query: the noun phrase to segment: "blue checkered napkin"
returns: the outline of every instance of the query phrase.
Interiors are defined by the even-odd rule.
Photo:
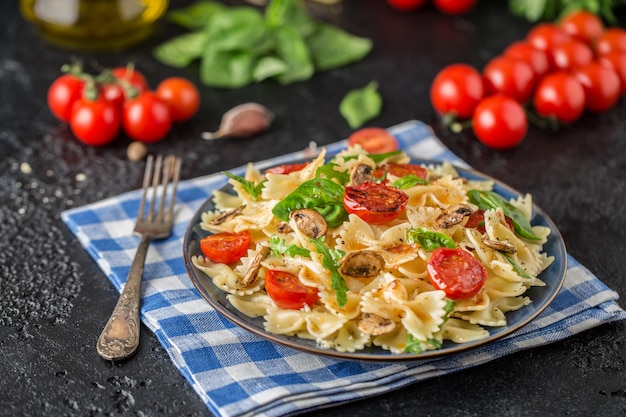
[[[185,181],[179,185],[177,220],[171,238],[153,243],[149,251],[145,271],[141,313],[144,323],[156,334],[174,362],[212,412],[220,416],[283,416],[379,394],[435,376],[468,368],[516,351],[556,341],[601,324],[626,318],[626,313],[615,302],[618,296],[575,260],[569,256],[567,277],[563,288],[551,304],[539,317],[512,335],[480,348],[444,357],[413,362],[388,364],[340,360],[308,354],[263,340],[234,325],[215,312],[200,296],[187,275],[182,257],[182,243],[189,220],[210,195],[212,190],[226,184],[226,177],[219,174]],[[138,190],[86,206],[63,212],[61,216],[118,290],[124,285],[139,239],[131,233],[141,196]],[[434,137],[428,126],[412,120],[391,129],[407,152],[415,157],[438,160],[448,160],[461,165],[465,165]],[[259,163],[260,168],[307,156],[304,151]],[[330,154],[346,145],[344,140],[326,148]],[[232,171],[242,175],[244,167]]]

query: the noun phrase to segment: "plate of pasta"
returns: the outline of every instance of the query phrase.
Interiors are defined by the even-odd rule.
[[[531,194],[524,195],[480,172],[441,162],[411,158],[403,150],[373,155],[356,145],[329,156],[323,147],[316,156],[263,170],[250,162],[241,176],[224,171],[228,184],[216,190],[192,217],[183,240],[184,261],[192,283],[209,305],[234,324],[265,339],[306,352],[346,359],[379,361],[416,360],[452,354],[491,343],[529,324],[551,303],[563,284],[567,267],[565,243],[554,223],[532,200]]]

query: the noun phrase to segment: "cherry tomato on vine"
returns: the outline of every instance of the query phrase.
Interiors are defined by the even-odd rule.
[[[112,75],[119,80],[124,82],[128,82],[130,86],[137,90],[137,93],[141,93],[149,90],[150,88],[149,84],[145,76],[141,72],[136,69],[132,67],[116,67],[111,70]]]
[[[481,142],[490,147],[496,149],[509,149],[519,145],[526,135],[528,127],[527,116],[522,106],[517,101],[510,97],[503,94],[497,94],[492,96],[487,97],[480,102],[476,109],[472,119],[472,125],[474,133]]]
[[[352,147],[353,146],[358,145],[362,146],[365,151],[372,154],[377,154],[391,152],[397,150],[399,147],[397,139],[385,129],[376,127],[368,127],[357,130],[350,135],[348,139],[348,145]]]
[[[99,96],[94,100],[82,96],[73,106],[70,121],[70,127],[75,136],[83,143],[94,146],[101,146],[112,142],[118,134],[121,125],[119,109],[112,103]]]
[[[451,15],[459,15],[464,14],[468,12],[474,7],[478,0],[433,0],[433,3],[437,9],[446,14]]]
[[[597,59],[602,65],[615,71],[620,79],[621,90],[621,94],[626,94],[626,52],[613,52],[601,56]]]
[[[431,282],[436,288],[445,292],[447,297],[453,300],[457,300],[469,298],[477,294],[483,286],[487,278],[487,272],[484,266],[471,254],[463,249],[437,248],[433,252],[431,257],[427,264],[427,269]]]
[[[595,112],[601,112],[606,111],[614,107],[620,96],[621,85],[619,77],[613,70],[606,67],[596,61],[584,66],[578,68],[574,70],[574,74],[582,86],[585,92],[585,108],[590,111]]]
[[[410,11],[418,9],[426,4],[427,0],[387,0],[387,3],[394,8],[401,11]]]
[[[569,13],[563,17],[558,22],[558,26],[567,34],[585,42],[590,46],[605,30],[602,20],[595,14],[585,10],[580,9]]]
[[[583,113],[585,106],[585,92],[581,84],[574,75],[567,71],[557,71],[547,75],[540,80],[535,90],[533,101],[533,106],[539,115],[545,117],[553,117],[560,122],[569,123],[576,121]]]
[[[190,81],[181,77],[169,77],[160,82],[156,90],[156,95],[168,105],[173,121],[178,122],[188,120],[197,113],[200,105],[200,94],[196,86]]]
[[[149,91],[141,94],[135,98],[128,100],[124,103],[123,114],[122,118],[124,130],[130,138],[147,143],[152,143],[163,139],[171,129],[172,121],[169,108],[155,93]]]
[[[288,272],[277,270],[268,270],[265,276],[265,288],[267,293],[276,305],[284,309],[298,310],[305,306],[312,306],[319,298],[317,289],[312,287],[304,286],[298,277]]]
[[[552,60],[555,69],[574,69],[578,67],[586,65],[594,59],[594,54],[592,48],[581,40],[571,39],[554,46],[551,51]]]
[[[550,69],[550,63],[547,52],[534,47],[526,41],[516,41],[506,48],[503,54],[504,56],[523,61],[527,63],[533,70],[537,78],[538,78],[546,74]]]
[[[597,39],[595,45],[595,51],[598,56],[604,55],[613,52],[626,52],[626,29],[619,27],[610,27],[603,32]]]
[[[477,104],[483,97],[485,93],[482,76],[478,70],[471,66],[466,64],[459,63],[457,64],[452,64],[442,69],[436,76],[431,86],[430,95],[432,105],[437,112],[442,115],[453,115],[460,119],[467,119],[471,117]]]
[[[343,200],[346,211],[351,214],[355,214],[369,224],[385,224],[399,217],[405,210],[408,200],[408,195],[399,189],[380,183],[366,182],[356,186],[346,186]]]
[[[241,232],[224,232],[210,235],[201,239],[200,244],[200,248],[203,254],[214,263],[219,263],[228,264],[236,262],[246,255],[251,243],[251,234],[246,230]]]
[[[530,65],[523,61],[503,56],[499,56],[490,60],[483,70],[483,75],[486,89],[488,94],[502,93],[507,95],[519,102],[524,102],[531,96],[536,81],[536,77],[534,72]]]
[[[100,93],[103,98],[115,104],[121,110],[126,99],[123,87],[117,84],[113,83],[104,83],[100,89]]]
[[[534,25],[527,34],[525,40],[538,49],[546,51],[550,50],[555,46],[572,38],[554,23],[545,22]]]
[[[49,108],[55,117],[62,121],[69,121],[71,117],[73,104],[82,97],[85,86],[85,81],[77,76],[69,74],[65,74],[55,79],[48,89],[47,96],[47,103]]]

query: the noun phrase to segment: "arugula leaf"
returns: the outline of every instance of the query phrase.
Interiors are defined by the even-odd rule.
[[[410,174],[398,179],[391,184],[394,187],[402,190],[407,189],[413,187],[417,185],[426,185],[430,183],[427,180],[412,174]]]
[[[536,236],[529,221],[525,216],[523,212],[513,205],[508,201],[498,194],[492,191],[471,190],[467,193],[471,202],[483,210],[501,208],[504,214],[510,218],[513,222],[515,232],[521,237],[532,240],[540,240],[541,238]]]
[[[502,253],[502,254],[506,260],[510,263],[517,274],[519,275],[523,278],[532,279],[533,277],[526,273],[516,261],[505,253]]]
[[[293,210],[306,208],[310,209],[314,209],[322,215],[330,228],[335,228],[342,224],[349,217],[344,207],[343,198],[344,187],[329,179],[323,178],[316,178],[304,182],[282,200],[273,207],[272,213],[281,220],[289,221],[289,213]]]
[[[446,235],[441,233],[435,232],[423,227],[419,227],[408,230],[406,234],[407,241],[410,243],[417,243],[424,249],[428,251],[432,251],[438,248],[443,247],[455,249],[456,245],[453,239]]]
[[[232,179],[240,183],[246,191],[251,197],[254,201],[258,201],[258,199],[264,187],[264,181],[257,184],[242,177],[222,170],[222,174],[223,174]]]
[[[378,82],[372,81],[366,86],[360,89],[353,90],[347,93],[342,100],[339,108],[340,112],[352,129],[360,128],[366,122],[374,118],[380,114],[382,107],[382,99],[378,91]]]
[[[384,160],[396,155],[402,154],[402,150],[394,150],[396,151],[385,152],[387,153],[371,154],[366,154],[367,157],[371,159],[378,164]],[[347,156],[340,156],[345,160],[357,159],[360,155],[349,155]]]
[[[315,30],[306,39],[310,49],[312,58],[316,68],[321,71],[328,70],[346,65],[353,62],[358,61],[365,57],[372,50],[372,41],[366,38],[357,37],[331,25],[319,23],[315,25]]]
[[[408,333],[407,342],[405,348],[403,352],[421,354],[423,350],[422,343],[418,340],[410,333]],[[450,299],[446,299],[446,304],[444,308],[445,312],[443,318],[443,323],[439,327],[440,330],[448,320],[456,305],[456,303]],[[432,345],[436,349],[441,349],[443,346],[442,342],[438,339],[434,338],[429,338],[425,343]]]
[[[276,256],[285,254],[291,257],[298,255],[300,256],[310,258],[310,252],[308,249],[304,248],[294,245],[287,245],[284,239],[279,238],[279,237],[274,235],[270,237],[269,246],[272,251]]]
[[[350,175],[348,171],[339,171],[334,168],[339,165],[332,162],[329,162],[317,168],[316,173],[316,177],[320,177],[323,176],[329,179],[333,179],[337,180],[340,184],[344,185],[348,183],[350,179]]]
[[[317,253],[321,254],[323,258],[321,265],[331,273],[331,287],[336,293],[337,304],[342,307],[347,303],[347,295],[348,289],[343,278],[339,272],[339,269],[341,265],[341,259],[345,256],[345,252],[341,250],[328,248],[324,242],[324,238],[313,238],[309,240],[316,246]]]

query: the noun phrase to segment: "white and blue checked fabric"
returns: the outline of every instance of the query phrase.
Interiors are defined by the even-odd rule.
[[[176,223],[171,238],[153,243],[149,251],[145,269],[141,311],[143,322],[155,333],[175,364],[201,398],[211,412],[219,416],[285,416],[375,395],[439,375],[459,371],[520,350],[553,342],[607,322],[626,319],[626,312],[615,303],[619,296],[570,256],[565,284],[551,305],[531,323],[509,336],[480,348],[444,357],[412,362],[386,363],[347,361],[300,352],[262,339],[230,323],[211,308],[198,293],[187,275],[182,256],[182,243],[189,220],[210,195],[212,190],[226,184],[226,178],[220,173],[181,182],[179,186]],[[137,190],[99,202],[63,212],[62,218],[118,290],[123,287],[139,238],[132,233],[141,193]],[[419,121],[409,121],[390,129],[406,152],[421,159],[448,160],[462,167],[467,165],[447,149],[432,133],[429,127]],[[261,168],[304,157],[305,151],[258,163]],[[333,153],[347,145],[342,141],[326,147],[329,153]],[[244,166],[231,171],[242,175]]]

